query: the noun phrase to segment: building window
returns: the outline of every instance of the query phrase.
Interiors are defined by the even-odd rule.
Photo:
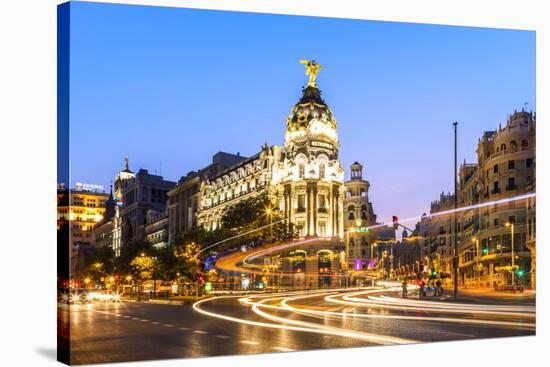
[[[367,220],[367,208],[364,204],[362,207],[361,205],[361,219],[363,220]]]
[[[304,194],[300,194],[299,196],[298,194],[298,211],[301,212],[305,211],[305,196]]]
[[[525,139],[523,139],[521,143],[522,150],[527,149],[528,145],[528,141]]]
[[[355,218],[355,207],[352,205],[348,207],[348,220],[354,220]]]
[[[324,164],[320,164],[319,169],[319,177],[320,179],[324,179],[325,177],[325,166]]]
[[[505,151],[506,149],[506,144],[502,144],[500,148],[501,151]]]
[[[508,177],[508,182],[507,191],[515,190],[516,189],[515,178],[516,177],[510,177],[509,179]]]
[[[500,219],[496,218],[494,220],[494,226],[496,226],[494,227],[499,226],[499,220]]]
[[[299,164],[299,178],[304,178],[305,170],[305,166],[302,162],[302,164]]]
[[[526,166],[527,168],[531,168],[532,166],[533,160],[531,158],[527,158],[529,159],[526,159]]]
[[[498,165],[499,164],[495,164],[493,168],[493,173],[497,173],[499,172]]]
[[[493,189],[492,194],[496,194],[500,192],[499,183],[498,181],[494,181],[493,184]]]
[[[362,197],[366,197],[367,195],[367,194],[366,190],[362,189],[361,188],[360,196]]]
[[[326,210],[326,199],[325,195],[320,194],[318,197],[318,206],[320,210]]]
[[[510,170],[515,168],[515,160],[509,160],[508,163],[508,169]]]
[[[511,151],[513,152],[517,151],[517,142],[514,140],[512,140],[510,144]]]

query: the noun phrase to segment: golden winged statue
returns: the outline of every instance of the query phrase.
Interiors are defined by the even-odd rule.
[[[323,68],[320,64],[316,63],[315,60],[300,60],[299,62],[304,65],[305,65],[306,69],[306,75],[310,75],[309,76],[308,86],[316,87],[315,81],[316,77],[320,70],[324,69]]]

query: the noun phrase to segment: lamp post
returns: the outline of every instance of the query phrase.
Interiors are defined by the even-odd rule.
[[[479,240],[477,237],[473,237],[472,240],[476,245],[476,269],[478,277],[478,289],[480,286],[480,267],[479,246]]]
[[[269,217],[269,221],[270,227],[269,225],[270,231],[270,239],[271,241],[273,237],[272,230],[272,219],[273,209],[271,207],[267,207],[265,210],[265,214]]]
[[[453,286],[454,290],[453,295],[455,299],[457,298],[458,288],[458,251],[457,228],[457,211],[456,213],[458,203],[457,198],[457,192],[458,188],[457,177],[458,176],[457,169],[457,138],[458,122],[455,121],[453,124],[454,136],[454,173],[453,177],[454,189],[454,206],[453,221],[454,223],[453,230]]]
[[[514,223],[508,222],[507,221],[506,226],[511,228],[511,262],[512,286],[516,287],[515,286],[515,263],[514,244]]]

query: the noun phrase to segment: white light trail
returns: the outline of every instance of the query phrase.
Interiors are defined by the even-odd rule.
[[[255,326],[306,332],[324,334],[345,337],[350,337],[378,344],[408,344],[418,342],[413,340],[373,334],[359,332],[336,328],[318,324],[283,318],[272,315],[260,310],[261,307],[270,309],[285,310],[282,307],[263,304],[269,302],[283,297],[269,298],[259,302],[254,302],[247,298],[240,298],[241,302],[251,306],[254,312],[260,316],[273,321],[281,323],[271,323],[254,321],[225,315],[204,310],[199,306],[204,303],[226,298],[236,298],[232,296],[221,296],[198,301],[193,304],[194,310],[205,315],[229,321]],[[329,292],[319,292],[321,295]]]
[[[426,321],[448,323],[471,324],[513,327],[520,327],[533,328],[537,325],[519,322],[477,319],[468,319],[462,318],[440,317],[414,316],[397,315],[377,314],[340,312],[334,311],[326,311],[310,309],[303,307],[295,307],[288,304],[289,302],[313,297],[317,295],[307,295],[303,296],[298,296],[284,299],[281,303],[284,308],[295,313],[307,315],[327,316],[347,317],[373,319],[391,319],[398,320],[421,321]],[[348,305],[357,306],[351,302],[342,301],[343,304]],[[327,296],[328,297],[343,296],[340,293],[339,295]],[[378,291],[374,290],[367,292],[373,293]]]

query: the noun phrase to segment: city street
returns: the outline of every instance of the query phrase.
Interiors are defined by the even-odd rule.
[[[401,344],[494,337],[535,335],[535,309],[532,301],[484,305],[479,302],[458,303],[449,301],[420,301],[416,298],[406,299],[399,298],[398,288],[390,283],[385,287],[339,290],[324,290],[278,294],[257,294],[211,297],[190,305],[183,306],[128,302],[73,305],[59,305],[60,332],[70,323],[71,362],[75,364],[242,354],[268,353],[318,349]]]

